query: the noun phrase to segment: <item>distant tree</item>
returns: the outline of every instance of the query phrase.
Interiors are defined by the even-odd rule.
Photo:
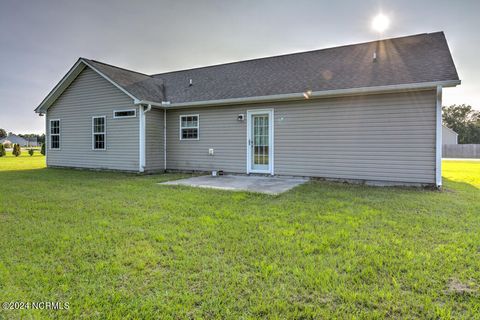
[[[12,154],[16,157],[20,156],[21,154],[21,149],[19,144],[14,144]]]
[[[5,148],[3,144],[0,144],[0,157],[6,156],[6,153]]]
[[[31,149],[31,147],[28,151],[29,155],[32,156],[34,155],[34,149]]]
[[[45,156],[45,143],[42,143],[41,148],[41,154]]]
[[[0,128],[0,139],[5,138],[3,137],[7,137],[7,132],[2,128]]]
[[[443,123],[448,127],[458,133],[458,142],[461,144],[480,144],[480,111],[475,110],[469,105],[461,104],[463,105],[454,105],[442,107],[443,114],[442,112]]]

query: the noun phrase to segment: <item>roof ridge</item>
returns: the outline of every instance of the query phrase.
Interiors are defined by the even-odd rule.
[[[240,63],[248,62],[267,59],[289,56],[322,51],[330,50],[334,49],[367,44],[381,41],[396,40],[404,38],[423,36],[431,34],[443,33],[443,31],[435,31],[437,32],[424,33],[420,33],[412,35],[402,36],[391,38],[387,38],[376,40],[361,42],[353,44],[348,44],[325,48],[305,51],[294,52],[290,53],[264,57],[241,60],[223,63],[204,66],[184,69],[169,71],[155,74],[151,74],[150,77],[153,77],[162,75],[201,69],[221,66]]]

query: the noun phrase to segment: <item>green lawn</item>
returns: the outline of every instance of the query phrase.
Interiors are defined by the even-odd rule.
[[[181,177],[173,174],[141,176],[132,174],[55,169],[45,169],[43,156],[0,157],[0,301],[57,301],[69,303],[69,310],[0,310],[0,318],[180,318],[304,318],[479,318],[480,311],[480,162],[444,162],[445,188],[442,192],[408,188],[381,188],[313,181],[277,197],[256,194],[156,185],[160,182]]]

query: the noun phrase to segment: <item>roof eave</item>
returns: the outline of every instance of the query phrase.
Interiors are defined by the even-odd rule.
[[[282,101],[289,101],[326,98],[344,96],[368,94],[377,94],[399,92],[415,91],[433,89],[438,86],[445,87],[453,87],[461,84],[461,80],[447,80],[442,81],[415,83],[392,85],[355,88],[330,90],[310,92],[307,94],[308,98],[305,97],[306,92],[261,96],[238,98],[225,99],[201,101],[178,103],[161,103],[142,100],[138,100],[136,104],[150,104],[155,107],[159,107],[167,109],[187,108],[205,106],[219,106],[240,104],[249,103],[260,103]]]

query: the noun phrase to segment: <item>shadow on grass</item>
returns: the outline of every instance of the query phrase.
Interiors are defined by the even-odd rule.
[[[478,187],[474,185],[467,182],[456,181],[451,179],[443,178],[443,181],[444,185],[442,191],[446,192],[453,191],[461,190],[469,192],[476,192],[480,189]]]
[[[384,187],[348,183],[313,180],[305,184],[296,187],[278,196],[285,195],[301,196],[301,198],[309,195],[316,197],[323,193],[325,197],[335,195],[339,197],[351,195],[359,196],[376,195],[380,195],[384,196],[406,194],[417,194],[422,193],[429,194],[455,192],[461,191],[471,193],[478,192],[479,188],[475,185],[467,182],[443,178],[444,184],[442,191],[432,189],[417,187],[392,186]],[[159,182],[178,179],[195,176],[197,174],[160,173],[145,175],[132,172],[105,171],[101,170],[58,168],[52,168],[40,167],[42,168],[19,169],[0,171],[0,180],[7,181],[11,181],[17,179],[33,179],[39,181],[43,180],[47,181],[52,180],[66,180],[75,183],[75,179],[86,180],[101,180],[110,179],[114,180],[129,179],[136,179],[145,180],[145,182],[151,181],[153,187]]]
[[[444,187],[440,190],[430,188],[397,186],[391,186],[385,187],[346,183],[325,181],[311,181],[305,184],[298,186],[291,190],[278,196],[281,198],[294,200],[307,201],[311,199],[318,199],[318,201],[323,201],[327,199],[335,199],[339,201],[393,201],[397,200],[406,201],[417,201],[437,199],[448,197],[456,193],[461,193],[467,195],[474,195],[478,193],[478,186],[462,181],[456,181],[444,178]]]
[[[153,189],[157,183],[184,178],[188,175],[182,174],[167,173],[145,174],[139,174],[135,172],[127,172],[89,169],[57,168],[50,168],[42,167],[22,170],[20,169],[0,171],[0,181],[25,181],[29,180],[39,182],[43,181],[48,182],[55,181],[70,184],[99,181],[104,181],[108,183],[109,180],[119,182],[123,180],[127,183],[134,181],[139,181],[146,185],[151,185]]]
[[[22,178],[26,177],[37,178],[43,178],[47,179],[52,178],[63,178],[84,177],[90,179],[104,178],[108,177],[111,178],[115,178],[136,177],[140,175],[133,173],[122,172],[104,171],[87,170],[79,169],[57,168],[46,168],[44,167],[42,168],[27,169],[23,170],[21,169],[0,171],[0,180],[7,178],[16,178],[14,177]]]

